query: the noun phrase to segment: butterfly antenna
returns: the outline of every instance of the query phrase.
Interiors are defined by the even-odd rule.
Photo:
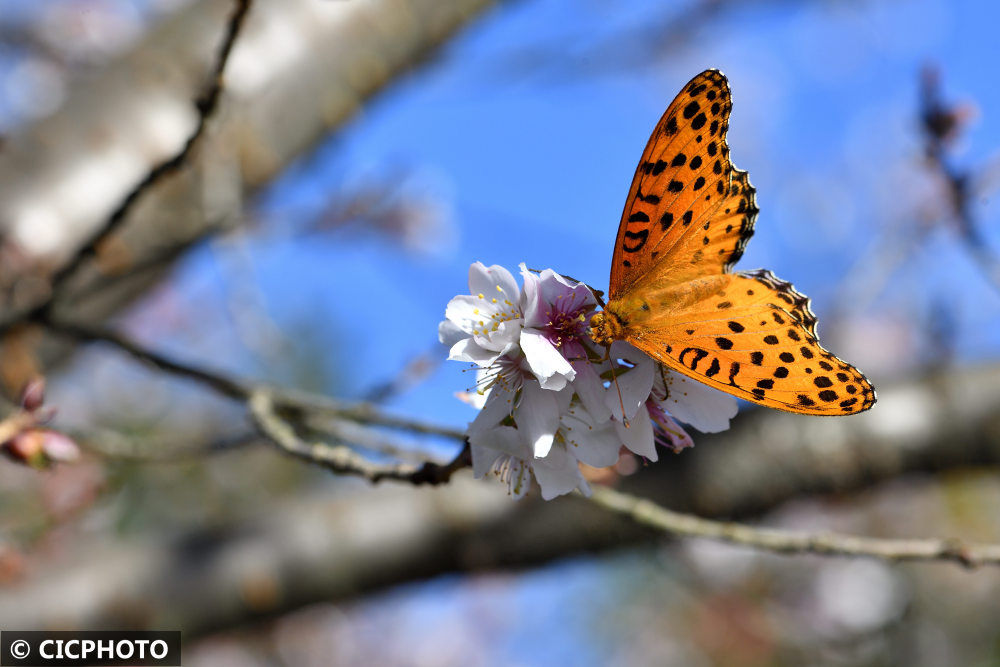
[[[614,358],[611,354],[610,345],[606,347],[608,359],[610,360],[612,369],[612,379],[617,391],[622,412],[622,420],[624,428],[629,428],[630,426],[628,418],[626,417],[625,408],[621,391],[617,380],[618,368],[615,362]]]

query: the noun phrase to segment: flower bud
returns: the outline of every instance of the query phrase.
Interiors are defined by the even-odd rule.
[[[3,447],[9,457],[36,467],[42,467],[49,463],[58,462],[74,462],[80,457],[80,448],[74,440],[65,434],[49,429],[32,428],[23,431],[12,438]]]
[[[45,379],[41,376],[37,376],[27,382],[21,393],[20,402],[23,409],[27,411],[32,412],[41,407],[45,399]]]
[[[54,462],[72,462],[77,460],[80,455],[80,449],[78,444],[71,438],[65,434],[49,429],[44,429],[37,431],[41,434],[42,440],[42,451],[47,459]]]
[[[19,433],[7,442],[5,446],[6,453],[14,459],[32,465],[40,465],[44,463],[43,448],[43,438],[41,433],[35,429],[31,429]]]

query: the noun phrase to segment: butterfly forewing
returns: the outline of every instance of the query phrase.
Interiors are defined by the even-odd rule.
[[[755,196],[745,173],[735,169],[730,161],[726,135],[732,103],[728,82],[720,72],[708,69],[691,80],[663,114],[647,144],[633,180],[620,225],[612,263],[609,298],[615,299],[631,288],[656,265],[669,265],[678,279],[724,272],[740,257],[746,242],[752,234],[757,211]]]

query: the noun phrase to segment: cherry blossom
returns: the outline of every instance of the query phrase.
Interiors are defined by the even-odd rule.
[[[469,269],[470,294],[453,297],[439,326],[439,340],[449,347],[449,358],[476,365],[476,391],[459,395],[480,410],[467,431],[476,478],[495,474],[515,498],[525,495],[535,480],[545,500],[577,490],[590,493],[579,466],[580,462],[599,469],[617,464],[622,447],[649,461],[658,460],[657,444],[677,452],[694,445],[681,422],[708,433],[725,429],[736,412],[737,400],[666,368],[630,344],[618,340],[608,348],[595,344],[589,333],[589,323],[599,304],[590,288],[548,269],[536,273],[520,264],[523,289],[505,268],[474,263]]]

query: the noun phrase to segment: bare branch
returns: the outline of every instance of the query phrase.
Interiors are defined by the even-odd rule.
[[[462,473],[445,485],[417,490],[401,484],[378,485],[357,494],[299,496],[221,526],[185,528],[180,534],[163,531],[111,543],[98,534],[73,562],[40,554],[29,579],[0,595],[0,626],[81,625],[111,629],[136,622],[135,609],[148,610],[138,622],[149,629],[180,622],[188,637],[260,620],[261,613],[276,614],[312,603],[351,599],[399,585],[449,573],[533,567],[562,558],[649,544],[664,537],[661,529],[627,520],[597,504],[576,499],[546,503],[534,495],[512,503],[501,484],[477,481]],[[816,419],[770,410],[749,411],[734,421],[733,430],[700,436],[696,447],[651,465],[622,480],[623,489],[675,510],[717,519],[751,521],[793,499],[832,493],[840,499],[888,480],[913,476],[932,486],[942,471],[993,469],[1000,463],[1000,366],[981,364],[880,386],[880,409],[844,419]],[[278,595],[264,608],[246,604],[246,581],[259,581],[262,561]],[[87,591],[67,598],[64,591],[78,581],[88,581]]]
[[[168,464],[186,462],[259,444],[266,444],[264,438],[255,429],[251,429],[219,437],[209,441],[192,444],[187,442],[179,443],[175,440],[143,438],[141,442],[110,429],[97,428],[84,431],[73,432],[72,436],[87,450],[105,459],[109,459],[147,464]]]
[[[442,465],[430,461],[419,466],[398,463],[380,464],[368,460],[345,445],[334,445],[317,442],[310,443],[299,438],[292,426],[277,415],[274,397],[265,390],[255,390],[248,401],[251,416],[260,431],[287,453],[310,463],[317,464],[336,473],[362,477],[374,483],[388,479],[406,482],[416,485],[425,484],[438,485],[449,481],[453,473],[472,464],[467,445],[452,462]]]
[[[971,173],[953,166],[948,159],[948,145],[960,129],[969,111],[961,106],[944,104],[940,88],[940,76],[936,69],[927,66],[922,74],[921,85],[921,118],[923,126],[927,159],[931,168],[944,183],[952,215],[957,224],[960,238],[984,275],[995,289],[1000,290],[1000,258],[991,250],[982,236],[971,205],[975,189]]]
[[[252,385],[222,374],[177,361],[143,347],[128,338],[110,330],[81,324],[46,318],[39,321],[49,332],[68,337],[79,342],[101,342],[112,345],[139,360],[164,372],[193,380],[226,397],[241,400],[247,399],[252,391]]]
[[[338,473],[363,477],[375,483],[389,478],[417,485],[426,484],[436,485],[447,482],[455,471],[472,464],[467,445],[449,464],[426,462],[419,466],[410,464],[375,464],[346,446],[306,442],[298,437],[289,421],[278,415],[279,410],[298,420],[311,416],[331,415],[347,420],[465,441],[465,433],[459,430],[385,414],[369,403],[344,403],[319,395],[244,381],[192,365],[179,362],[147,349],[117,333],[93,327],[45,319],[44,324],[53,332],[81,341],[107,343],[164,372],[196,381],[222,395],[245,403],[258,430],[285,452]]]
[[[135,203],[152,187],[164,178],[177,171],[185,165],[189,156],[203,135],[209,122],[217,109],[223,88],[223,74],[253,0],[234,0],[234,7],[226,27],[225,35],[219,49],[211,77],[204,91],[195,102],[198,113],[195,129],[177,154],[155,165],[139,183],[129,192],[103,225],[92,234],[69,262],[53,275],[52,284],[53,294],[78,269],[81,264],[96,253],[102,244],[116,232]]]
[[[894,561],[936,561],[955,562],[969,568],[985,565],[1000,565],[1000,545],[968,544],[955,540],[927,539],[884,539],[834,533],[814,533],[768,528],[760,528],[744,524],[717,521],[672,511],[647,500],[604,487],[595,486],[590,500],[603,507],[630,517],[637,522],[677,536],[700,537],[782,554],[813,554],[826,556],[863,557]]]
[[[232,377],[220,372],[181,362],[146,348],[125,336],[104,328],[48,318],[44,318],[39,321],[51,333],[64,336],[79,342],[100,342],[108,344],[157,369],[175,376],[193,380],[222,395],[246,403],[256,391],[267,391],[280,409],[294,411],[318,416],[329,415],[361,423],[381,426],[424,435],[429,435],[464,441],[465,433],[460,430],[385,413],[371,403],[355,403],[339,401],[330,397],[293,389],[269,386]]]

